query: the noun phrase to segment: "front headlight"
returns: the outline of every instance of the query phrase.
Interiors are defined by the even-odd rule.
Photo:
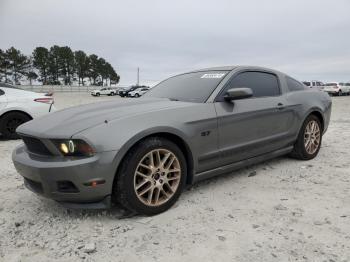
[[[72,156],[89,157],[94,155],[95,153],[94,149],[88,144],[84,141],[79,139],[72,139],[70,140],[53,140],[53,142],[60,152],[65,156]]]

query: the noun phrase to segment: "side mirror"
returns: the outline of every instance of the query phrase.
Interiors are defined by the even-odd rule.
[[[251,88],[241,87],[239,88],[232,88],[228,90],[227,91],[224,97],[225,100],[228,101],[237,100],[251,97],[253,96],[253,92]]]

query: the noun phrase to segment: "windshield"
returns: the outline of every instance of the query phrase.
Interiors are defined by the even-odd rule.
[[[149,91],[143,96],[150,97],[167,98],[173,100],[177,100],[181,101],[202,103],[206,101],[214,90],[222,80],[229,71],[202,71],[200,72],[196,72],[179,75],[169,78],[161,82]]]

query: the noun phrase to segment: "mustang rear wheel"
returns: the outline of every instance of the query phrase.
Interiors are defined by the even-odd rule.
[[[314,115],[310,115],[304,122],[302,127],[299,133],[298,138],[294,146],[293,152],[290,154],[294,157],[298,159],[305,160],[313,159],[318,153],[320,149],[322,140],[322,126],[320,122],[319,118]]]
[[[142,141],[133,148],[132,148],[123,161],[116,178],[113,193],[114,199],[126,208],[135,212],[146,215],[152,215],[160,213],[171,207],[176,201],[180,195],[184,186],[187,171],[186,162],[183,154],[179,148],[172,142],[166,139],[154,137]]]

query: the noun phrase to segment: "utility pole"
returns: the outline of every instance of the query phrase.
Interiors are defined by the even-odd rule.
[[[139,86],[139,66],[137,69],[137,86]]]

